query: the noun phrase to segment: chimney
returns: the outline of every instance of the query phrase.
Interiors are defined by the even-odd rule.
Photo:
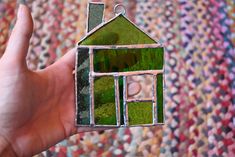
[[[104,3],[92,2],[90,2],[88,6],[88,13],[87,17],[88,15],[87,22],[87,33],[89,32],[97,26],[103,22],[104,10]]]

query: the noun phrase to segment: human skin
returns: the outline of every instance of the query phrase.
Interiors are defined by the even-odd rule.
[[[55,63],[43,70],[37,71],[32,71],[27,68],[26,57],[29,45],[29,41],[33,31],[33,21],[28,7],[21,4],[19,7],[17,17],[17,21],[9,39],[7,47],[4,54],[0,60],[0,156],[8,157],[9,156],[19,156],[25,157],[34,155],[39,153],[62,140],[74,134],[81,132],[106,129],[104,128],[97,129],[87,128],[76,128],[74,120],[75,119],[74,90],[74,78],[72,74],[74,67],[75,53],[75,49],[70,50],[69,52]]]

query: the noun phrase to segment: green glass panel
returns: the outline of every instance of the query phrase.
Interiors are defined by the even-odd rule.
[[[137,102],[133,103],[128,103],[128,108],[129,124],[131,125],[146,124],[150,124],[154,123],[152,121],[152,102]]]
[[[119,77],[119,91],[120,105],[120,111],[121,125],[124,125],[123,108],[123,77]]]
[[[90,123],[90,119],[89,114],[90,110],[89,109],[90,104],[89,81],[89,56],[88,49],[78,49],[77,56],[77,58],[76,59],[78,64],[77,65],[77,83],[76,81],[77,89],[77,124],[80,125],[89,125]]]
[[[142,49],[114,49],[110,50],[104,49],[106,50],[95,50],[94,53],[94,68],[95,72],[125,72],[130,71],[147,70],[151,70],[162,69],[163,67],[163,57],[164,55],[163,48],[146,48]]]
[[[164,118],[162,117],[164,117],[163,113],[164,115],[163,110],[164,112],[163,101],[163,76],[164,75],[160,74],[158,75],[157,76],[157,108],[158,112],[157,110],[158,119],[158,123],[162,123],[164,122]]]
[[[115,98],[114,77],[100,77],[100,78],[96,78],[94,81],[94,85],[95,109],[95,124],[100,125],[116,125],[116,118],[115,99]]]
[[[93,3],[89,3],[88,21],[88,32],[95,28],[97,26],[102,23],[103,17],[104,8],[104,4]]]
[[[143,32],[137,27],[128,20],[122,15],[121,15],[116,18],[99,29],[90,35],[89,35],[83,40],[78,44],[81,45],[120,45],[139,44],[152,44],[156,43],[155,41]]]

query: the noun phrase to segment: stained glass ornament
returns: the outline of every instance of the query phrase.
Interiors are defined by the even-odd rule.
[[[88,13],[87,34],[78,44],[76,58],[75,76],[76,98],[76,125],[90,127],[118,127],[141,126],[152,126],[164,123],[164,104],[163,100],[164,90],[164,50],[163,45],[153,39],[128,19],[125,15],[126,10],[121,4],[115,7],[116,16],[105,23],[103,19],[104,3],[90,3],[88,7]],[[128,95],[130,82],[130,78],[141,78],[140,89],[144,88],[146,83],[151,85],[147,92],[147,96],[137,97]],[[147,82],[143,79],[147,77],[151,78],[151,82]],[[118,13],[119,9],[123,12]]]

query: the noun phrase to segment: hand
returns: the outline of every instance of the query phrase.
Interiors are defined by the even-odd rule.
[[[21,4],[19,7],[16,24],[11,35],[5,52],[0,61],[0,156],[31,156],[44,150],[64,139],[78,132],[91,131],[95,129],[75,128],[75,112],[74,79],[72,73],[74,68],[75,54],[75,49],[71,50],[63,57],[54,64],[43,70],[35,72],[28,70],[26,63],[26,57],[30,39],[33,29],[33,21],[29,10],[26,6]]]

